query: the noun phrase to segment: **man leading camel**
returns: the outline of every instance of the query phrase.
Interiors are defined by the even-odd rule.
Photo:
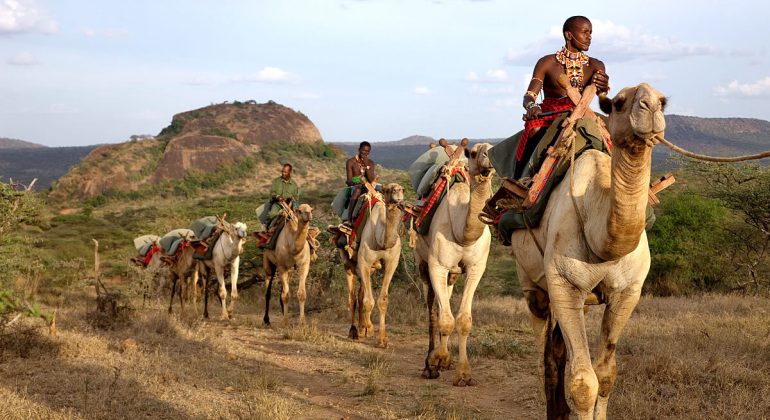
[[[364,141],[359,144],[358,154],[346,161],[346,185],[352,188],[348,208],[348,218],[347,222],[351,227],[353,224],[353,214],[356,203],[364,188],[366,182],[372,182],[376,181],[375,164],[369,157],[371,149],[371,143]]]
[[[270,200],[265,206],[259,221],[269,228],[276,216],[281,212],[282,208],[279,202],[284,202],[293,208],[297,208],[297,200],[299,196],[299,188],[297,183],[293,180],[291,176],[293,168],[291,164],[287,163],[282,166],[281,176],[274,179],[271,185],[270,196]]]

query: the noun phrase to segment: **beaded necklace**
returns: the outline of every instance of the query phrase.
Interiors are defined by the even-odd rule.
[[[558,62],[564,66],[565,72],[569,79],[572,86],[579,89],[582,93],[583,87],[583,77],[584,75],[583,66],[589,62],[589,57],[581,51],[573,52],[569,51],[566,47],[563,47],[554,54]]]

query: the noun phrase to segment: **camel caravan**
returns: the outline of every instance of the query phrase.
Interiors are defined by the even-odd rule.
[[[608,399],[616,380],[616,347],[622,331],[637,303],[651,262],[645,229],[656,189],[650,189],[651,150],[663,135],[665,97],[646,83],[621,90],[603,109],[609,116],[606,122],[588,108],[597,91],[591,83],[582,91],[561,80],[571,102],[569,110],[558,116],[549,128],[552,143],[530,146],[536,157],[527,162],[532,177],[517,180],[511,157],[516,155],[518,136],[493,146],[488,143],[469,145],[467,139],[453,145],[443,139],[417,159],[408,170],[411,186],[416,193],[415,202],[406,202],[403,186],[396,183],[380,184],[368,177],[368,152],[354,158],[361,169],[358,181],[342,189],[330,207],[345,223],[327,227],[345,270],[350,316],[349,338],[355,340],[375,335],[371,315],[375,304],[373,274],[383,271],[377,302],[379,313],[377,347],[388,347],[386,324],[389,286],[402,255],[401,235],[407,237],[424,287],[428,314],[428,338],[422,378],[434,379],[453,365],[449,342],[455,330],[458,335],[458,356],[453,379],[454,386],[473,386],[479,381],[472,373],[467,347],[473,323],[472,308],[474,294],[484,274],[494,231],[499,241],[511,248],[539,348],[548,418],[566,418],[572,413],[581,418],[606,418]],[[197,278],[208,279],[212,268],[218,280],[223,319],[231,318],[238,298],[238,264],[247,236],[244,223],[229,224],[224,217],[201,218],[188,229],[173,231],[163,237],[143,236],[134,241],[138,254],[133,260],[144,267],[165,267],[171,286],[170,313],[176,282],[197,291]],[[281,284],[280,302],[285,325],[289,319],[290,275],[296,273],[300,323],[305,322],[306,284],[317,243],[311,206],[277,200],[280,229],[254,234],[263,250],[265,280],[264,325],[270,325],[269,311],[272,283],[277,275]],[[584,307],[604,304],[599,353],[592,365],[587,338]],[[460,306],[452,311],[451,298],[458,277],[465,276]],[[502,187],[493,195],[492,178],[497,173],[502,179]],[[230,303],[228,307],[225,275],[230,275]]]

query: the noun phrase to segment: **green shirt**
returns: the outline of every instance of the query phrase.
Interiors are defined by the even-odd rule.
[[[271,193],[270,191],[271,198],[279,196],[283,196],[286,200],[290,199],[295,202],[299,197],[299,189],[297,183],[293,179],[285,180],[281,177],[278,177],[273,180],[271,187]]]

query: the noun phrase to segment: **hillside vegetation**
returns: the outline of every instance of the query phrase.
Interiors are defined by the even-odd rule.
[[[170,125],[162,130],[157,137],[137,139],[124,143],[100,146],[90,152],[81,162],[58,181],[49,196],[49,202],[60,207],[74,205],[83,200],[97,203],[113,197],[127,197],[132,198],[173,194],[190,194],[202,187],[208,189],[220,188],[232,193],[262,189],[279,172],[281,163],[292,163],[301,175],[310,174],[306,180],[312,185],[320,185],[339,177],[342,155],[339,150],[324,144],[318,131],[306,116],[281,105],[271,102],[263,104],[250,101],[214,105],[175,115]],[[265,170],[270,165],[274,165],[272,170]]]

